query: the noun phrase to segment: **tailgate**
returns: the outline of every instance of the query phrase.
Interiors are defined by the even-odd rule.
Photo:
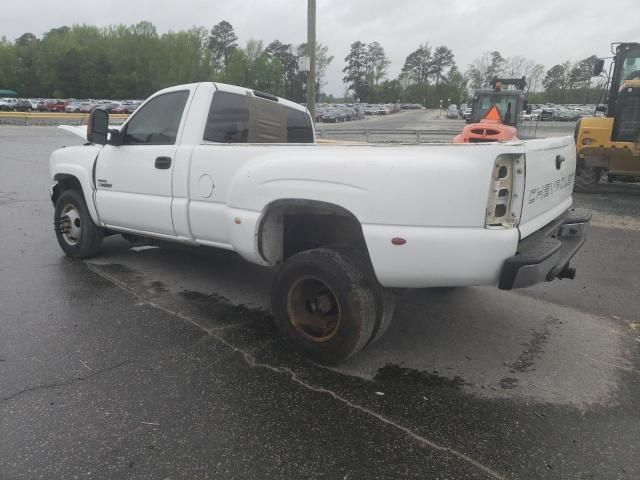
[[[573,137],[565,137],[525,141],[526,161],[525,192],[519,226],[521,239],[538,230],[556,218],[571,206],[576,163],[576,151]]]

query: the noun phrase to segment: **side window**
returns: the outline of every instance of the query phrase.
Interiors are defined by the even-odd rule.
[[[288,109],[287,120],[287,143],[313,143],[313,128],[312,128],[309,114],[298,110]]]
[[[249,132],[249,108],[246,96],[221,92],[215,92],[213,98],[208,116],[203,139],[207,141],[226,143],[247,143]]]
[[[122,144],[135,145],[141,144],[160,145],[168,145],[175,144],[178,131],[183,112],[189,95],[189,91],[179,91],[161,95],[153,99],[139,110],[135,114],[127,125],[124,138]]]
[[[203,137],[205,141],[225,143],[313,143],[313,130],[309,115],[304,112],[289,108],[271,100],[258,97],[222,92],[216,92],[213,97]]]

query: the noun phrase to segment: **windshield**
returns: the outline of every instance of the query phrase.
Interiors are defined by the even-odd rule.
[[[618,79],[620,86],[626,80],[636,79],[640,78],[640,48],[636,48],[631,50],[626,53],[625,58],[620,71],[620,76]]]
[[[492,106],[496,106],[499,111],[502,121],[507,124],[513,124],[518,120],[515,114],[518,102],[518,96],[514,95],[485,94],[477,96],[474,100],[474,120],[478,121],[484,117],[491,108]]]

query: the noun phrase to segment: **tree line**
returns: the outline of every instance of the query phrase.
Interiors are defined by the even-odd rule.
[[[423,104],[428,107],[437,107],[442,103],[468,102],[473,89],[491,88],[493,78],[517,78],[526,77],[525,93],[531,102],[540,103],[552,102],[559,103],[597,103],[605,80],[592,77],[593,65],[597,57],[593,55],[574,63],[567,61],[546,70],[544,66],[521,56],[504,58],[499,51],[486,52],[474,60],[465,72],[461,72],[456,64],[452,50],[444,45],[433,47],[426,43],[421,45],[407,56],[398,78],[391,80],[386,78],[389,61],[382,46],[378,42],[368,43],[357,41],[352,44],[349,54],[345,58],[346,65],[344,69],[345,97],[352,96],[368,102],[391,102],[398,101]]]
[[[141,22],[130,26],[118,25],[105,28],[83,25],[50,29],[40,39],[31,33],[22,34],[15,42],[0,39],[0,88],[13,88],[21,97],[100,98],[143,98],[160,89],[172,85],[203,81],[219,81],[265,91],[297,101],[303,101],[306,90],[306,74],[298,70],[298,56],[308,54],[306,44],[292,45],[275,40],[266,45],[262,41],[250,39],[242,49],[231,23],[222,21],[209,30],[203,27],[194,27],[188,30],[159,34],[151,22]],[[315,80],[318,92],[325,83],[326,69],[333,59],[326,46],[318,44],[316,48],[317,64]]]
[[[292,44],[274,40],[267,44],[260,40],[251,39],[241,48],[232,25],[224,20],[210,28],[200,27],[159,34],[153,24],[145,21],[130,26],[116,25],[103,28],[86,25],[65,26],[49,30],[40,38],[26,32],[13,42],[0,39],[0,88],[12,88],[22,97],[143,98],[157,90],[171,85],[202,81],[219,81],[265,91],[299,102],[306,101],[306,73],[298,70],[298,57],[310,55],[306,44]],[[391,63],[382,45],[377,40],[369,43],[359,40],[351,44],[349,53],[344,59],[344,101],[417,103],[436,108],[440,102],[466,102],[473,89],[489,87],[493,77],[527,77],[527,92],[532,102],[595,103],[602,87],[602,79],[591,77],[594,55],[574,63],[567,61],[547,69],[542,65],[520,56],[505,58],[497,51],[486,52],[474,60],[464,73],[458,68],[453,51],[445,45],[432,46],[428,43],[421,44],[406,57],[400,73],[396,78],[389,78],[388,70]],[[337,100],[322,91],[326,83],[327,67],[335,60],[325,45],[317,44],[316,90],[319,102]]]

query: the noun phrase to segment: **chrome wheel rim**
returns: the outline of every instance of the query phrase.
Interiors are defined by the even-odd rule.
[[[82,225],[79,213],[74,205],[68,204],[63,209],[61,217],[61,232],[64,241],[70,245],[75,246],[80,242],[82,231]]]

